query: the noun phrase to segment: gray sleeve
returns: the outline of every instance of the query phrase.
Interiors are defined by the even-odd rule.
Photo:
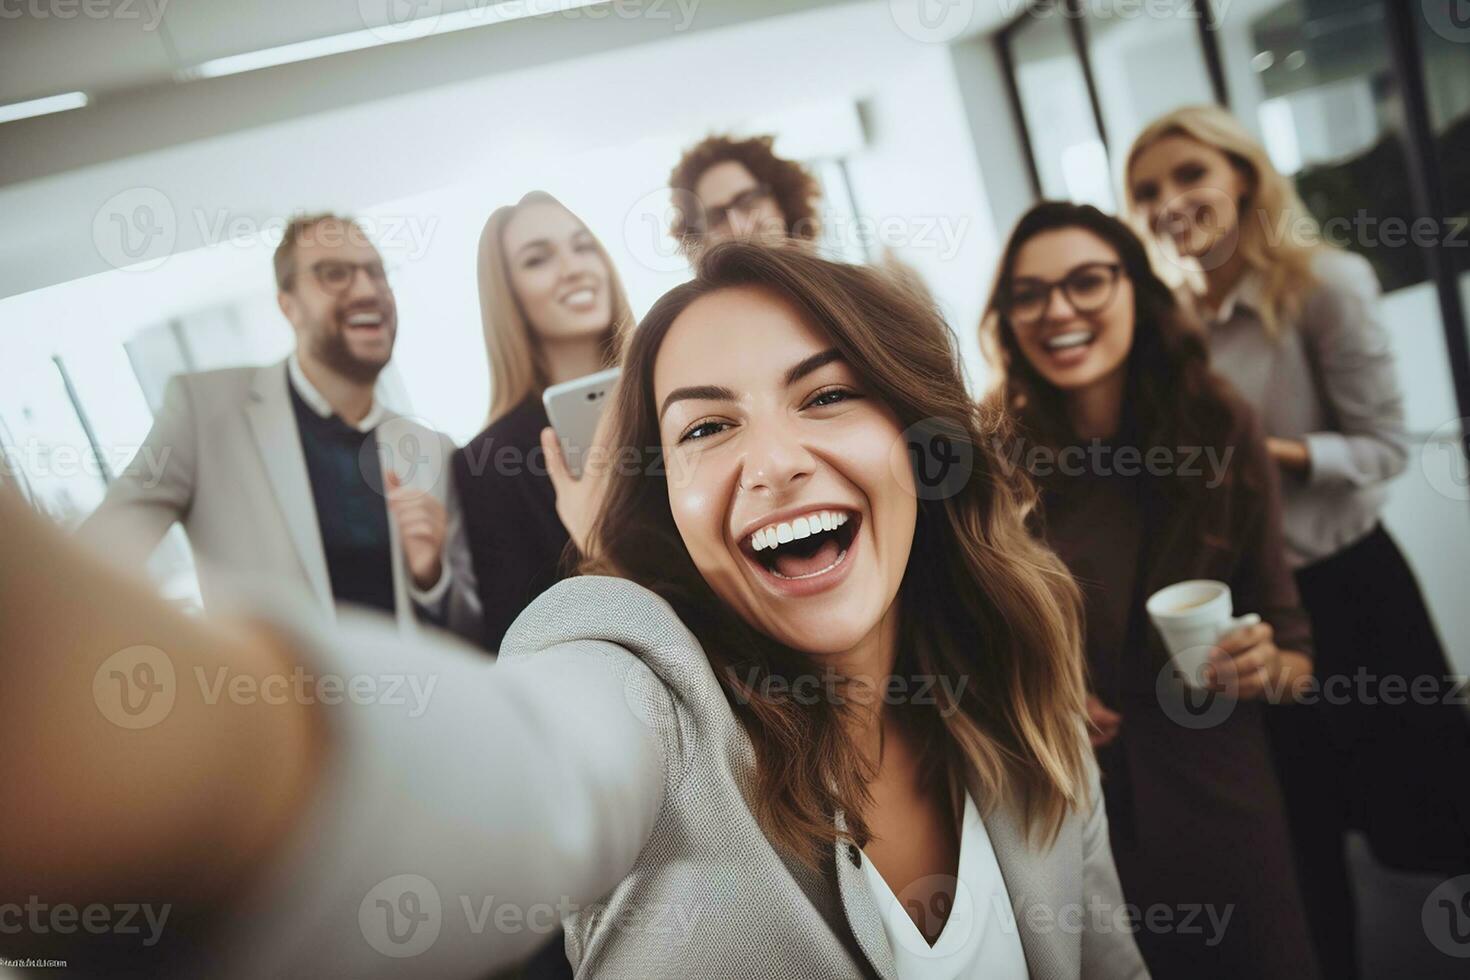
[[[1314,485],[1364,487],[1382,483],[1401,473],[1407,465],[1408,450],[1402,399],[1388,335],[1378,315],[1379,285],[1370,265],[1358,256],[1338,255],[1316,265],[1322,283],[1306,302],[1300,321],[1316,369],[1328,417],[1336,422],[1335,429],[1305,434],[1310,461],[1310,480]]]
[[[1088,910],[1097,908],[1109,914],[1102,916],[1089,915],[1086,920],[1091,926],[1081,935],[1082,977],[1088,980],[1145,980],[1150,976],[1137,947],[1133,932],[1121,918],[1126,905],[1111,849],[1103,792],[1097,766],[1089,759],[1091,807],[1083,833],[1083,900]]]
[[[195,412],[184,376],[175,376],[168,382],[162,404],[142,445],[110,486],[102,503],[75,532],[82,542],[121,566],[134,568],[149,557],[171,525],[185,517],[193,499],[197,453]]]
[[[673,709],[667,690],[639,659],[617,644],[589,640],[555,646],[514,663],[495,664],[467,646],[423,636],[404,641],[390,627],[347,622],[333,636],[299,624],[292,631],[308,655],[306,696],[317,698],[326,741],[321,780],[302,820],[245,902],[230,911],[227,935],[212,951],[205,975],[238,978],[308,976],[478,978],[521,959],[542,943],[570,912],[604,897],[630,870],[663,805],[668,766],[647,712]],[[335,703],[328,703],[322,682],[334,676]]]

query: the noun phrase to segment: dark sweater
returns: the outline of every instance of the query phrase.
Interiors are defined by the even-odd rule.
[[[509,626],[528,604],[562,577],[561,559],[570,539],[555,509],[555,495],[540,446],[540,432],[549,423],[539,396],[532,395],[501,417],[455,454],[453,468],[483,611],[485,649],[497,651]]]
[[[360,432],[335,415],[325,418],[316,413],[287,382],[304,456],[334,598],[338,604],[354,604],[380,609],[393,616],[395,610],[391,541],[386,501],[378,466],[364,466],[361,462],[365,448],[374,445],[374,432]],[[375,447],[370,450],[374,464],[377,460]]]

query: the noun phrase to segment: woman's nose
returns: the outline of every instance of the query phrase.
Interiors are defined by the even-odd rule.
[[[757,432],[752,425],[747,431],[747,447],[741,479],[742,490],[761,491],[778,494],[808,479],[814,471],[816,460],[787,423],[771,423],[760,426]]]

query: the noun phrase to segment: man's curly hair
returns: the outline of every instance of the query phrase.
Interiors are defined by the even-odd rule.
[[[776,156],[772,148],[775,137],[767,135],[738,139],[725,135],[711,135],[687,150],[670,174],[669,185],[673,194],[674,216],[670,232],[686,255],[695,252],[703,241],[702,225],[693,220],[689,210],[696,205],[695,185],[710,167],[726,161],[736,161],[743,165],[757,181],[769,186],[786,221],[787,233],[793,239],[815,240],[820,232],[817,209],[821,191],[817,179],[799,163]]]

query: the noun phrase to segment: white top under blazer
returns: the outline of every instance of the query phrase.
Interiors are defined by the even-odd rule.
[[[175,975],[224,979],[334,976],[474,980],[524,959],[560,925],[576,977],[600,980],[906,980],[857,845],[837,842],[814,868],[773,844],[755,819],[755,753],[698,641],[661,597],[627,580],[586,575],[560,582],[534,602],[508,631],[498,663],[446,636],[400,637],[379,618],[367,625],[342,620],[334,631],[276,604],[269,618],[294,639],[307,678],[337,676],[336,696],[314,705],[324,744],[320,780],[291,834],[239,896],[196,961],[183,964]],[[1030,980],[1133,980],[1148,976],[1131,932],[1114,928],[1056,928],[1045,924],[1082,919],[1094,907],[1118,910],[1123,904],[1095,767],[1089,806],[1068,814],[1054,841],[1027,841],[1019,800],[998,800],[965,840],[990,844]],[[974,890],[996,894],[995,872],[969,847]],[[984,799],[972,773],[963,780],[974,799]]]
[[[939,936],[931,945],[870,859],[864,863],[866,878],[878,904],[895,961],[897,980],[1027,980],[1026,962],[1001,870],[973,798],[966,791],[961,829],[959,866],[952,904]]]

